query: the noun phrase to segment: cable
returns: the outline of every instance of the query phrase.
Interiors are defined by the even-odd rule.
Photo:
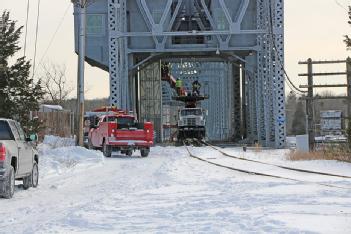
[[[34,58],[33,61],[33,76],[31,77],[34,77],[35,71],[36,60],[37,46],[38,35],[39,25],[40,8],[40,0],[38,0],[37,13],[36,31],[35,42]]]
[[[27,5],[26,20],[25,31],[25,35],[24,50],[24,58],[26,55],[26,50],[27,40],[28,26],[29,10],[30,6],[30,2],[31,1],[27,0]]]
[[[334,0],[334,1],[337,5],[343,9],[348,12],[350,10],[346,8],[343,4],[339,3],[339,1],[338,0]]]
[[[273,19],[272,6],[271,8],[272,3],[271,0],[270,0],[267,2],[269,6],[269,20],[270,18],[269,25],[269,33],[271,37],[271,40],[270,40],[273,46],[273,51],[274,51],[277,58],[277,60],[283,71],[287,79],[290,84],[289,86],[291,89],[290,85],[298,92],[299,92],[302,94],[307,93],[307,91],[302,90],[297,87],[291,80],[285,69],[283,64],[278,53],[278,50],[276,45],[275,42],[273,26]]]
[[[67,14],[70,7],[71,3],[69,3],[56,29],[52,37],[51,38],[49,43],[46,49],[39,62],[39,65],[42,65],[42,63],[45,57],[53,42],[58,32],[62,25]]]
[[[277,60],[283,71],[288,81],[287,83],[289,87],[293,90],[294,89],[299,92],[302,93],[307,93],[307,91],[304,91],[296,87],[292,81],[291,80],[284,67],[279,55],[277,51],[278,51],[277,47],[275,43],[274,37],[273,26],[273,15],[271,5],[271,0],[269,0],[268,5],[269,3],[269,13],[270,23],[269,27],[270,31],[271,40],[273,47],[273,49],[277,58]],[[290,82],[290,86],[289,84]]]
[[[86,7],[88,7],[93,4],[96,3],[97,0],[91,0],[90,4],[89,2],[88,4],[89,1],[87,0],[86,5]]]

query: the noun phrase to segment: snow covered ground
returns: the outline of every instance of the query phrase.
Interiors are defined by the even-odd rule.
[[[40,147],[41,152],[40,165],[40,183],[37,189],[22,190],[18,184],[14,198],[10,200],[0,199],[0,233],[151,233],[217,233],[221,232],[244,233],[351,233],[351,190],[324,187],[319,185],[264,177],[245,174],[217,167],[189,157],[184,147],[153,147],[148,158],[138,157],[138,152],[132,157],[116,156],[104,159],[101,152],[88,150],[59,143],[53,139]],[[245,153],[236,148],[227,148],[229,153],[239,156],[271,162],[342,174],[351,174],[351,165],[346,163],[317,161],[309,162],[287,162],[284,156],[286,152],[277,150],[257,152],[251,151]],[[191,148],[196,155],[209,159],[223,162],[213,150],[205,148]],[[351,188],[351,179],[337,182]],[[331,181],[321,176],[318,181]]]

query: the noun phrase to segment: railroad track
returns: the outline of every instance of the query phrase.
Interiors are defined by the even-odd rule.
[[[195,139],[190,139],[192,140],[184,141],[184,144],[189,155],[191,157],[196,159],[210,164],[216,166],[248,174],[273,178],[287,180],[291,181],[304,183],[313,184],[326,187],[334,188],[351,190],[351,187],[346,187],[330,184],[325,183],[315,182],[304,180],[288,177],[277,175],[266,173],[259,172],[250,170],[222,164],[218,163],[199,157],[192,153],[188,146],[192,145],[196,147],[206,145],[221,153],[222,156],[231,158],[237,160],[239,160],[271,166],[290,171],[293,171],[301,173],[312,174],[332,177],[336,177],[345,179],[351,179],[351,176],[337,175],[328,173],[313,171],[302,169],[287,167],[279,165],[248,159],[237,157],[233,155],[230,155],[226,153],[212,145],[208,143],[199,141]]]
[[[272,166],[288,170],[293,171],[303,172],[305,173],[321,175],[334,177],[351,179],[351,176],[340,175],[329,173],[315,171],[303,169],[296,168],[284,166],[276,164],[268,163],[260,161],[248,159],[231,155],[206,142],[201,141],[202,144],[210,147],[221,153],[224,156],[240,160],[258,163],[260,164]]]

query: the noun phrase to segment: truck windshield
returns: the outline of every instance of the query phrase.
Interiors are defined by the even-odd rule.
[[[132,118],[118,117],[117,120],[117,124],[120,125],[127,125],[132,126],[134,123],[134,119]]]
[[[116,122],[117,119],[117,123],[120,124],[130,125],[134,124],[134,120],[133,118],[121,117],[113,116],[110,116],[106,117],[105,123],[106,122]]]
[[[135,127],[136,123],[135,124],[134,118],[118,117],[117,120],[117,129],[128,129],[132,127]]]
[[[202,113],[201,109],[185,109],[187,110],[182,110],[181,112],[181,116],[196,115],[201,115]]]
[[[13,140],[13,137],[11,131],[7,122],[5,121],[0,121],[0,140]]]

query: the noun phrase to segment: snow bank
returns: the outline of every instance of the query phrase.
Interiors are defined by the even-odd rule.
[[[75,140],[72,138],[63,138],[55,136],[50,135],[46,135],[44,138],[43,144],[52,148],[64,147],[71,146],[75,146]]]
[[[99,151],[89,150],[85,148],[81,147],[74,146],[75,144],[74,139],[65,138],[61,138],[53,136],[45,136],[43,143],[38,146],[40,158],[39,162],[41,178],[45,178],[49,176],[55,176],[64,174],[71,173],[78,170],[82,170],[97,166],[101,166],[104,161],[103,154]]]

